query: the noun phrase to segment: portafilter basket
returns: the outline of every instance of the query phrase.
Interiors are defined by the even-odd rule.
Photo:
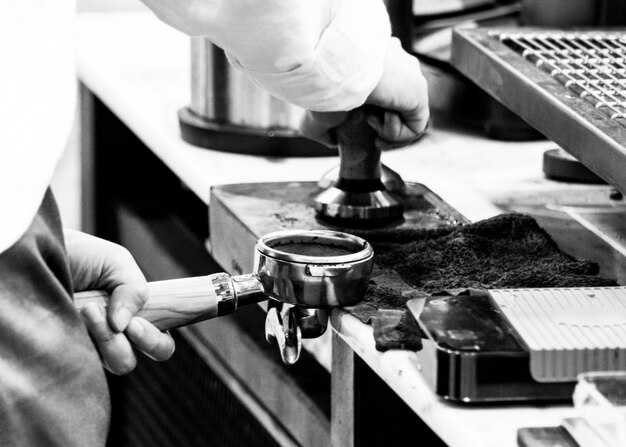
[[[260,238],[256,245],[255,260],[255,274],[259,279],[266,295],[280,302],[308,307],[321,308],[340,306],[352,304],[361,300],[365,294],[373,264],[373,250],[368,242],[350,234],[325,230],[309,231],[296,230],[275,232]]]

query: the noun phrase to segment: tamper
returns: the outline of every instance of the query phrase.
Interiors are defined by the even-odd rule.
[[[340,159],[338,174],[336,169],[326,174],[318,184],[323,189],[314,199],[314,206],[319,216],[333,220],[365,221],[370,223],[394,220],[402,217],[404,209],[403,202],[399,196],[404,190],[404,183],[398,174],[388,168],[381,165],[381,150],[374,145],[376,133],[366,122],[367,115],[375,114],[380,109],[371,107],[362,107],[351,112],[347,120],[335,130]]]

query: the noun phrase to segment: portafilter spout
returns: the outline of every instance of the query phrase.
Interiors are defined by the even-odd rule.
[[[314,198],[314,206],[320,216],[332,219],[345,220],[387,221],[402,217],[404,206],[397,194],[404,191],[404,183],[398,174],[388,168],[381,165],[381,150],[374,145],[376,134],[366,121],[366,117],[379,115],[383,110],[376,107],[364,106],[351,112],[346,121],[335,130],[340,159],[338,175],[333,170],[318,183],[323,190]],[[336,177],[329,181],[332,176]]]
[[[287,230],[271,233],[260,238],[257,242],[254,254],[255,264],[254,273],[234,276],[224,273],[218,273],[205,276],[152,282],[148,283],[148,299],[138,314],[162,330],[166,330],[232,313],[240,306],[260,302],[268,298],[284,307],[283,315],[287,321],[276,325],[275,305],[270,305],[268,315],[268,340],[278,342],[283,360],[290,365],[298,359],[300,351],[300,337],[313,337],[321,335],[326,327],[325,308],[351,304],[360,301],[365,295],[373,265],[373,251],[371,245],[363,239],[346,233],[321,230]],[[109,296],[105,291],[88,291],[74,294],[75,308],[80,309],[92,301],[107,307]]]

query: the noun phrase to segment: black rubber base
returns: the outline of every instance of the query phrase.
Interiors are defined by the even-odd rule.
[[[562,149],[552,149],[545,152],[543,158],[543,170],[547,178],[563,181],[579,183],[600,184],[606,184],[604,180],[589,169],[578,160]]]
[[[187,107],[180,109],[178,114],[181,133],[183,140],[196,146],[226,152],[265,156],[284,157],[303,157],[332,156],[337,154],[336,150],[300,136],[296,131],[281,129],[264,129],[216,123],[205,119],[197,115]]]

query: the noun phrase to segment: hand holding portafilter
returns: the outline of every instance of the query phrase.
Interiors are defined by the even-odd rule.
[[[137,315],[151,322],[161,330],[165,330],[232,313],[239,306],[259,302],[269,298],[297,309],[288,313],[288,319],[292,322],[276,324],[274,315],[268,324],[271,328],[271,337],[279,342],[283,359],[286,363],[293,363],[299,357],[299,338],[296,351],[293,347],[293,334],[301,331],[299,326],[294,328],[292,320],[303,317],[310,318],[310,312],[298,308],[326,308],[351,304],[359,301],[364,297],[373,265],[373,251],[368,242],[355,236],[344,233],[320,230],[314,231],[291,230],[271,233],[258,239],[255,250],[255,268],[252,274],[232,276],[222,272],[206,276],[153,282],[149,283],[149,299]],[[75,293],[75,306],[80,309],[92,301],[106,306],[109,298],[107,292],[97,291]],[[320,335],[324,331],[309,330],[301,335]],[[282,339],[289,340],[289,347],[280,343]],[[325,322],[321,320],[319,328],[325,327]]]

